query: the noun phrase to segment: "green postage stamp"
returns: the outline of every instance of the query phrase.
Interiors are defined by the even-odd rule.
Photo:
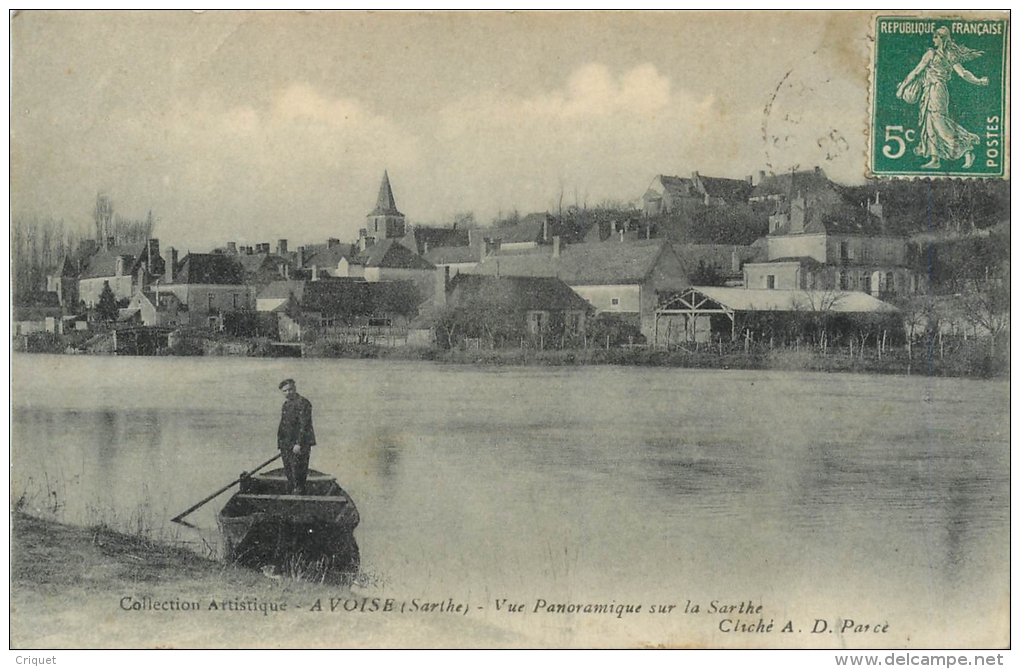
[[[962,18],[933,18],[914,15],[875,16],[871,85],[869,171],[874,177],[1008,177],[1008,20],[970,20]]]

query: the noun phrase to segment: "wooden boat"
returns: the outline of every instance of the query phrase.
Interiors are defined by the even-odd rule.
[[[360,568],[360,554],[353,532],[360,519],[356,506],[334,477],[315,470],[309,470],[305,495],[286,494],[289,487],[284,470],[280,468],[242,479],[239,490],[219,512],[217,519],[227,560],[258,569],[272,567],[276,572],[322,580],[339,581],[352,576]]]

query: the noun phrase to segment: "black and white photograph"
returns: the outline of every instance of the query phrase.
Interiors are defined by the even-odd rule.
[[[21,11],[10,12],[10,649],[821,649],[909,663],[923,649],[955,649],[968,657],[1010,648],[1010,329],[1009,12],[741,11]]]

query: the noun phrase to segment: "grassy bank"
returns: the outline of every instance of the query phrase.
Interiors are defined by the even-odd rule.
[[[329,612],[330,598],[392,597],[377,589],[353,593],[348,589],[283,577],[272,577],[202,557],[181,547],[109,530],[106,526],[75,527],[14,511],[11,538],[10,647],[22,649],[106,648],[302,648],[441,647],[454,645],[492,647],[520,644],[515,635],[470,619],[442,617],[418,618],[376,615],[349,615]],[[315,601],[324,601],[325,612],[312,612]],[[183,610],[183,603],[197,603],[198,609]],[[238,601],[247,608],[238,611]]]
[[[486,348],[443,349],[434,347],[388,346],[321,340],[294,347],[276,347],[266,338],[237,338],[222,334],[212,337],[193,334],[179,339],[167,354],[190,356],[230,356],[269,357],[280,354],[283,348],[289,354],[313,358],[419,360],[455,364],[566,366],[591,365],[616,365],[685,368],[808,371],[984,378],[1008,377],[1010,370],[1009,344],[1005,341],[992,353],[987,341],[976,339],[949,339],[929,348],[917,343],[909,353],[904,347],[887,348],[880,356],[875,348],[832,346],[823,351],[816,347],[768,346],[759,343],[746,351],[741,343],[687,345],[682,348],[665,349],[641,347],[550,349],[524,348]],[[26,349],[39,352],[62,352],[67,347],[61,342],[51,343],[50,348]]]
[[[830,349],[824,353],[815,349],[786,347],[745,352],[742,348],[706,346],[699,348],[667,350],[641,347],[600,349],[594,348],[537,350],[528,348],[464,349],[447,350],[432,348],[388,347],[320,342],[304,348],[304,357],[361,359],[422,360],[456,364],[564,366],[613,365],[690,368],[805,371],[987,378],[1009,376],[1009,352],[1001,349],[994,358],[990,356],[985,342],[973,341],[956,346],[952,351],[933,351],[930,355],[917,347],[911,354],[901,349],[888,350],[880,356],[874,349],[866,349],[863,355],[857,350],[851,355],[848,349]]]

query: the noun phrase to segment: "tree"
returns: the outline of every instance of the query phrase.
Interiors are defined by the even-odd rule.
[[[96,240],[101,247],[105,248],[109,237],[113,235],[113,231],[114,209],[112,200],[106,195],[101,193],[97,193],[95,206],[93,212],[93,219],[96,231]]]
[[[699,260],[697,269],[691,273],[689,278],[691,285],[700,286],[723,286],[725,282],[724,278],[717,269],[714,264],[706,264],[703,260]]]
[[[1008,269],[1004,278],[992,279],[982,286],[976,286],[960,295],[960,306],[965,319],[974,326],[986,331],[989,341],[989,356],[994,357],[998,338],[1009,329],[1010,315],[1010,291]]]
[[[473,212],[462,212],[454,214],[453,225],[454,228],[460,230],[465,230],[476,229],[480,227]]]
[[[108,322],[115,321],[118,316],[119,310],[116,298],[108,282],[105,282],[98,302],[96,306],[96,313],[99,320]]]

